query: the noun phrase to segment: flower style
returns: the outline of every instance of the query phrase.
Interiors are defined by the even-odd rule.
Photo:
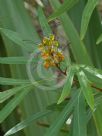
[[[58,47],[59,47],[59,45],[58,41],[55,40],[55,36],[53,35],[48,36],[50,37],[44,37],[44,38],[41,44],[39,44],[39,50],[41,51],[41,55],[44,61],[44,67],[47,69],[50,67],[56,66],[60,64],[60,62],[64,60],[64,56],[62,52]]]

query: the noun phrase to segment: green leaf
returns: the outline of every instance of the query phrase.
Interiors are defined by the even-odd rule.
[[[26,7],[25,9],[25,5],[24,1],[20,0],[0,1],[0,17],[1,19],[1,15],[3,17],[0,21],[1,28],[2,27],[3,27],[11,29],[19,33],[21,37],[23,37],[24,40],[30,40],[35,42],[33,43],[38,43],[39,39],[39,37],[36,31],[36,29],[31,18],[31,17],[27,11]],[[36,94],[33,90],[31,94],[30,92],[21,104],[20,105],[20,109],[21,107],[23,117],[27,117],[31,115],[31,113],[33,113],[39,110],[39,109],[43,109],[43,105],[46,103],[47,105],[48,101],[50,104],[50,100],[55,99],[55,97],[53,97],[53,98],[49,100],[49,99],[46,100],[45,98],[49,98],[48,95],[51,97],[52,95],[50,94],[46,94],[46,91],[45,93],[39,89],[34,88],[35,91],[36,89]],[[23,56],[27,56],[29,55],[24,49],[22,50],[18,44],[18,46],[10,40],[4,35],[2,33],[4,39],[5,47],[4,46],[6,55],[8,56],[17,56],[21,55]],[[1,76],[5,76],[6,77],[5,75],[15,78],[25,79],[26,75],[26,70],[25,66],[10,66],[10,70],[7,70],[7,67],[1,71],[1,67],[0,65],[0,70],[2,74]],[[9,116],[7,120],[6,119],[2,126],[6,127],[6,131],[19,121],[19,119],[20,115],[17,119],[14,111],[11,116]],[[36,123],[35,125],[31,126],[23,133],[22,132],[18,134],[19,136],[26,135],[28,134],[29,136],[28,131],[32,136],[35,132],[38,135],[40,135],[42,131],[43,133],[43,127],[42,129],[41,127],[39,132],[39,127],[36,127]],[[4,51],[0,49],[0,53]],[[39,77],[35,74],[35,78]],[[29,42],[27,45],[29,49]],[[37,47],[37,45],[35,46],[34,44],[34,47]],[[34,50],[30,51],[33,52],[33,51]],[[5,64],[4,68],[6,66]],[[53,95],[54,96],[56,96],[53,94],[52,92]],[[15,136],[17,136],[16,133]],[[1,49],[1,45],[0,47]],[[3,56],[5,55],[3,52],[4,55]],[[48,97],[45,97],[46,96]],[[28,110],[25,110],[26,109]]]
[[[102,107],[101,109],[102,102],[101,105],[96,108],[98,109],[94,112],[93,116],[95,124],[97,130],[98,136],[101,136],[102,134]]]
[[[17,85],[28,84],[32,83],[28,80],[24,80],[18,79],[8,78],[0,77],[0,84],[3,85]]]
[[[70,68],[68,73],[67,74],[67,78],[66,82],[62,91],[62,93],[58,101],[58,105],[59,104],[63,101],[64,101],[65,98],[70,94],[71,88],[73,82],[74,74],[75,73],[73,69],[74,68]]]
[[[37,120],[38,119],[44,117],[42,116],[46,116],[52,113],[51,111],[44,111],[37,113],[32,116],[29,117],[16,125],[8,131],[6,132],[4,136],[8,136],[18,132],[19,131],[29,126],[32,122]]]
[[[98,69],[88,66],[82,66],[83,69],[95,76],[101,80],[102,80],[102,70]]]
[[[3,64],[26,64],[28,62],[29,58],[25,57],[21,57],[17,56],[18,57],[0,57],[0,63]],[[34,59],[33,58],[32,63],[36,63],[37,62],[37,58],[36,60]]]
[[[0,103],[4,102],[6,100],[20,91],[28,86],[29,85],[23,85],[19,87],[15,87],[11,89],[1,92],[0,93]]]
[[[65,12],[66,12],[72,8],[76,3],[78,3],[79,0],[65,0],[63,4],[56,10],[55,11],[48,19],[50,21],[54,20],[55,18],[59,16]]]
[[[68,104],[66,104],[65,108],[63,110],[60,114],[54,121],[51,125],[47,132],[44,136],[57,136],[58,132],[64,123],[68,118],[68,117],[70,114],[73,108],[73,107],[76,103],[77,98],[79,94],[78,93],[77,91],[73,93],[75,94],[72,95],[72,99],[70,100]]]
[[[60,104],[54,103],[48,106],[47,107],[48,110],[55,111],[62,111],[63,109],[66,105],[70,99],[69,97],[69,100],[64,101],[61,103]]]
[[[30,90],[29,91],[28,86],[25,90],[21,90],[23,91],[19,93],[12,99],[6,104],[0,112],[0,123],[2,123],[9,115],[16,107],[18,104],[19,106],[19,104],[28,93]]]
[[[79,63],[83,64],[92,65],[92,63],[90,59],[90,56],[89,56],[84,44],[82,44],[84,43],[80,40],[79,35],[76,29],[73,24],[73,23],[70,18],[65,12],[64,14],[59,17],[60,21],[62,22],[62,26],[63,26],[65,32],[68,39],[68,41],[69,39],[71,43],[70,45],[72,52],[76,62]],[[50,0],[50,2],[54,8],[55,9],[59,8],[60,6],[60,2],[59,4],[58,0]]]
[[[43,33],[43,35],[47,37],[51,35],[52,33],[51,29],[48,23],[43,11],[41,7],[39,7],[38,10],[38,16],[39,20]]]
[[[34,45],[29,44],[29,45],[23,41],[23,39],[20,35],[19,33],[13,31],[8,29],[0,28],[0,32],[2,33],[9,39],[18,45],[25,49],[27,50],[25,51],[32,52],[33,51],[35,47],[34,46]]]
[[[92,90],[88,82],[88,80],[86,76],[83,71],[81,71],[77,73],[80,84],[81,87],[84,95],[88,104],[93,111],[94,109],[94,98]]]
[[[82,93],[81,92],[77,99],[76,105],[74,109],[73,119],[73,123],[72,134],[74,136],[76,136],[77,133],[77,136],[87,136],[87,129],[86,114],[86,110],[85,101]]]
[[[82,15],[81,28],[80,35],[82,41],[86,33],[90,19],[93,12],[98,3],[98,0],[88,0],[87,4],[86,5]]]
[[[97,40],[96,43],[96,44],[100,44],[102,41],[102,33]]]
[[[99,70],[95,68],[88,66],[82,66],[82,68],[88,78],[92,83],[93,81],[93,84],[97,87],[102,88],[102,70]]]
[[[95,104],[96,108],[98,108],[96,107],[102,103],[102,93],[100,94],[97,96],[96,96],[95,100]]]

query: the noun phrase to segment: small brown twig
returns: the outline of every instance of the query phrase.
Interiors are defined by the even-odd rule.
[[[94,88],[99,91],[102,92],[102,88],[99,88],[97,87],[93,84],[91,84],[91,87]],[[78,84],[78,80],[74,79],[74,81],[77,85]]]
[[[66,76],[67,76],[67,72],[66,74],[67,69],[64,71],[61,69],[59,64],[57,63],[55,63],[56,66],[61,73],[62,74]],[[91,87],[94,88],[99,91],[102,92],[102,88],[99,88],[92,84],[91,83]],[[74,79],[74,83],[76,84],[80,83],[78,81]],[[53,54],[51,54],[51,55],[54,60],[53,55]]]
[[[54,62],[55,65],[58,69],[63,75],[67,76],[66,70],[67,70],[67,68],[64,72],[60,67],[58,63]],[[51,56],[54,61],[54,56],[52,52],[51,55]]]
[[[62,70],[58,64],[55,64],[58,69],[63,75],[67,76],[66,70],[64,71]]]
[[[92,87],[101,92],[102,92],[102,88],[99,88],[92,84],[91,87]]]
[[[56,66],[63,75],[67,76],[67,75],[66,71],[63,71],[57,63]],[[92,84],[91,83],[91,87],[94,88],[99,91],[102,92],[102,88],[99,88]],[[74,79],[74,83],[77,84],[79,83],[78,80]]]

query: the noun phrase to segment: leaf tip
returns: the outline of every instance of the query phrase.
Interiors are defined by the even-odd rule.
[[[84,38],[84,35],[82,34],[80,34],[80,36],[81,42]]]
[[[51,22],[52,20],[52,18],[50,17],[48,17],[48,22]]]
[[[63,101],[59,98],[58,102],[56,103],[59,104]]]
[[[9,136],[8,132],[7,132],[3,135],[5,136]]]
[[[100,43],[98,39],[96,42],[97,45]]]

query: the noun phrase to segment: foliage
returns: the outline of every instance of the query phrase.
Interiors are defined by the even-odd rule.
[[[47,17],[45,14],[46,9],[45,5],[43,10],[39,4],[35,8],[37,20],[39,23],[42,33],[42,38],[40,38],[40,35],[33,24],[31,23],[31,19],[28,14],[24,6],[24,2],[20,0],[16,0],[4,1],[0,0],[0,27],[1,41],[2,51],[0,51],[0,71],[1,69],[0,78],[0,90],[1,88],[0,97],[1,108],[0,115],[0,122],[6,136],[18,133],[17,132],[24,129],[23,133],[19,135],[35,136],[33,135],[56,136],[60,135],[67,136],[93,136],[93,132],[97,136],[102,136],[102,125],[101,123],[102,119],[101,115],[102,113],[102,109],[101,105],[102,101],[101,97],[102,87],[102,59],[101,54],[102,50],[101,41],[102,43],[101,21],[98,13],[97,6],[100,2],[97,0],[75,0],[65,0],[62,4],[57,0],[49,0],[48,6],[49,4],[53,9],[52,14]],[[71,42],[68,45],[69,55],[65,52],[62,53],[62,46],[59,42],[55,40],[56,35],[50,25],[50,23],[54,23],[56,20],[57,17],[61,23],[60,25],[66,36],[66,40]],[[79,17],[78,23],[80,30],[77,29],[77,24],[73,21],[73,17],[71,16],[75,11],[77,9],[78,16],[73,15],[76,21]],[[12,123],[6,125],[6,121],[14,117],[13,113],[19,118]],[[59,87],[56,85],[61,85],[60,80],[55,72],[58,71],[61,75],[61,79],[64,79],[64,85]],[[92,20],[93,18],[95,19],[94,24],[99,26],[95,33],[91,33],[94,28]],[[80,4],[83,8],[83,13],[78,6]],[[66,121],[70,118],[71,123],[67,124]],[[39,125],[32,125],[34,121]],[[87,127],[90,123],[91,129]],[[43,5],[47,4],[44,0]],[[19,117],[19,109],[20,111],[20,115],[22,118]],[[21,122],[17,124],[18,120]],[[92,120],[94,123],[93,125],[91,122]],[[31,69],[33,65],[33,70]],[[8,16],[5,15],[8,13]],[[57,27],[55,30],[57,31]],[[59,47],[61,48],[59,51]],[[44,65],[40,64],[44,63]]]

